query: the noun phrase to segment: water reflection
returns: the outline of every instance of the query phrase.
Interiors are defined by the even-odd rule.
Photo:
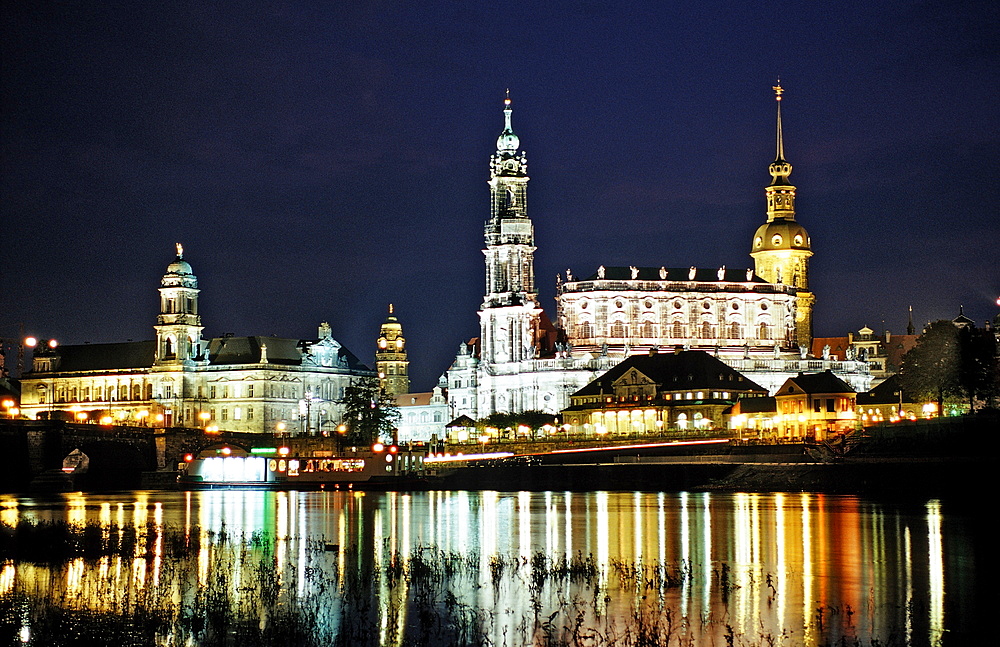
[[[275,624],[280,610],[296,610],[305,635],[319,642],[391,645],[480,640],[497,645],[527,645],[545,636],[584,642],[646,631],[695,644],[769,644],[821,645],[837,641],[905,639],[907,644],[938,645],[972,621],[968,593],[948,582],[972,582],[969,533],[961,518],[949,518],[939,501],[928,501],[924,509],[890,508],[856,498],[808,494],[433,492],[408,493],[213,491],[193,493],[133,493],[127,496],[73,494],[57,500],[7,499],[0,502],[0,524],[12,529],[20,522],[65,522],[94,533],[113,548],[100,556],[70,555],[63,561],[37,563],[5,555],[0,577],[4,605],[48,603],[54,607],[124,614],[159,610],[172,620],[160,636],[171,643],[204,635],[205,627],[190,619],[218,604],[262,631]],[[17,626],[16,637],[31,643],[41,627]],[[436,634],[425,627],[427,617],[436,618]],[[946,543],[960,551],[945,560]]]

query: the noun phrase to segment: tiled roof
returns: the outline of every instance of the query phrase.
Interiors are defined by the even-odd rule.
[[[395,396],[395,403],[397,407],[422,406],[429,405],[430,401],[433,396],[433,392],[424,392],[422,393],[409,393],[399,394]]]
[[[792,382],[806,393],[855,393],[854,389],[840,378],[828,370],[820,373],[799,373],[796,377],[788,378],[785,384]],[[779,395],[788,391],[783,385],[778,392]]]
[[[156,345],[155,339],[147,341],[97,344],[62,345],[49,354],[59,356],[58,372],[136,369],[148,369],[154,364]]]
[[[866,393],[860,393],[856,396],[858,405],[869,404],[891,404],[900,402],[900,387],[898,375],[893,375],[888,378]],[[902,395],[902,401],[908,403],[919,401],[910,394],[904,391]]]
[[[672,352],[631,356],[575,393],[574,396],[598,395],[602,393],[613,393],[613,382],[633,368],[660,385],[659,391],[676,391],[697,389],[711,391],[755,391],[766,393],[765,389],[707,352],[692,350],[676,353]]]

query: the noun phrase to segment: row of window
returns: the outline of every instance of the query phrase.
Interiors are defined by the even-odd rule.
[[[129,401],[148,401],[153,399],[153,384],[144,384],[72,387],[68,386],[56,386],[53,402],[58,403],[76,402]],[[253,383],[247,383],[244,396],[241,383],[234,384],[201,386],[197,387],[197,399],[206,398],[206,392],[209,399],[228,398],[254,398],[256,389]],[[297,399],[301,397],[296,387],[285,384],[268,384],[264,383],[262,397]],[[344,386],[339,388],[324,384],[319,387],[315,396],[327,400],[342,399],[344,395]],[[160,397],[168,400],[175,396],[172,384],[162,384]],[[38,401],[43,404],[48,402],[48,389],[43,385],[38,386]]]
[[[624,322],[614,321],[608,327],[607,338],[618,339],[624,339],[629,337],[630,326]],[[657,325],[650,322],[643,322],[635,327],[635,338],[654,339],[659,337],[657,333]],[[716,339],[717,326],[705,322],[693,329],[696,337],[703,339]],[[595,326],[590,322],[583,322],[576,325],[575,330],[577,339],[589,339],[595,337]],[[686,339],[688,326],[680,322],[676,322],[665,329],[671,338]],[[766,323],[762,323],[754,328],[757,339],[766,340],[772,340],[774,326]],[[727,339],[742,339],[744,326],[734,322],[724,328]]]

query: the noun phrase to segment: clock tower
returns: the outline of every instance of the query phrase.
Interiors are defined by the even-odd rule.
[[[401,325],[393,312],[393,305],[390,303],[388,317],[381,325],[375,357],[380,386],[387,395],[393,396],[409,392],[408,363],[407,351]]]

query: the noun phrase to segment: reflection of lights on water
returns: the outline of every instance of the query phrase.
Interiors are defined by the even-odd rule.
[[[16,569],[13,563],[6,563],[0,573],[0,594],[6,594],[12,591],[15,581]]]
[[[927,503],[928,555],[928,573],[929,577],[928,588],[930,605],[929,613],[931,645],[937,645],[941,641],[945,629],[944,618],[945,609],[944,604],[945,590],[944,563],[941,530],[941,510],[940,501],[932,500]]]
[[[374,577],[386,578],[388,557],[395,551],[405,559],[413,548],[451,544],[446,553],[475,559],[464,561],[474,578],[489,582],[492,556],[525,556],[528,570],[534,553],[543,552],[548,560],[594,555],[599,575],[593,580],[567,584],[566,595],[577,595],[575,587],[600,585],[593,612],[618,614],[637,601],[635,588],[617,578],[618,569],[665,565],[681,574],[679,586],[650,591],[671,604],[692,627],[723,610],[738,633],[795,631],[803,644],[820,643],[831,627],[820,629],[816,619],[817,604],[852,605],[870,632],[890,624],[904,630],[907,642],[942,640],[945,629],[944,514],[938,501],[927,504],[925,520],[927,541],[913,541],[906,523],[889,524],[877,505],[863,510],[868,523],[843,522],[840,500],[811,494],[731,495],[648,493],[444,493],[280,493],[255,491],[175,495],[174,503],[138,505],[129,500],[129,520],[119,502],[91,501],[87,513],[107,527],[115,523],[115,506],[126,530],[146,533],[151,560],[138,554],[69,562],[53,576],[47,569],[0,563],[0,593],[50,577],[55,596],[76,593],[80,604],[100,608],[114,598],[103,591],[153,593],[164,591],[167,604],[182,605],[184,585],[218,586],[217,574],[224,570],[238,604],[252,603],[254,594],[247,592],[259,572],[253,561],[233,561],[233,545],[219,545],[218,528],[247,537],[263,528],[268,544],[268,574],[284,542],[283,566],[274,573],[286,583],[280,590],[282,604],[296,600],[296,587],[286,578],[297,573],[299,598],[316,594],[320,588],[304,568],[323,569],[344,590],[344,573],[360,565],[373,569]],[[190,522],[190,510],[202,515],[201,551],[192,555],[189,568],[160,568],[163,523]],[[410,594],[405,578],[390,586],[378,578],[381,634],[389,645],[400,641],[415,618],[404,602]],[[505,578],[497,595],[491,586],[453,589],[460,604],[481,609],[502,603],[517,613],[528,606],[520,587]],[[875,583],[871,606],[864,610],[869,584],[857,587],[855,573],[843,584],[833,582],[857,561],[876,564],[859,575]],[[324,538],[336,536],[339,547],[304,551],[305,537],[318,536],[317,527]],[[720,601],[719,575],[722,564],[732,565],[726,601]],[[65,520],[69,505],[47,513]],[[881,581],[896,581],[899,586],[882,591]],[[553,579],[544,596],[558,590]]]
[[[12,527],[17,525],[19,517],[18,501],[10,500],[5,500],[0,503],[0,524],[6,525]]]

